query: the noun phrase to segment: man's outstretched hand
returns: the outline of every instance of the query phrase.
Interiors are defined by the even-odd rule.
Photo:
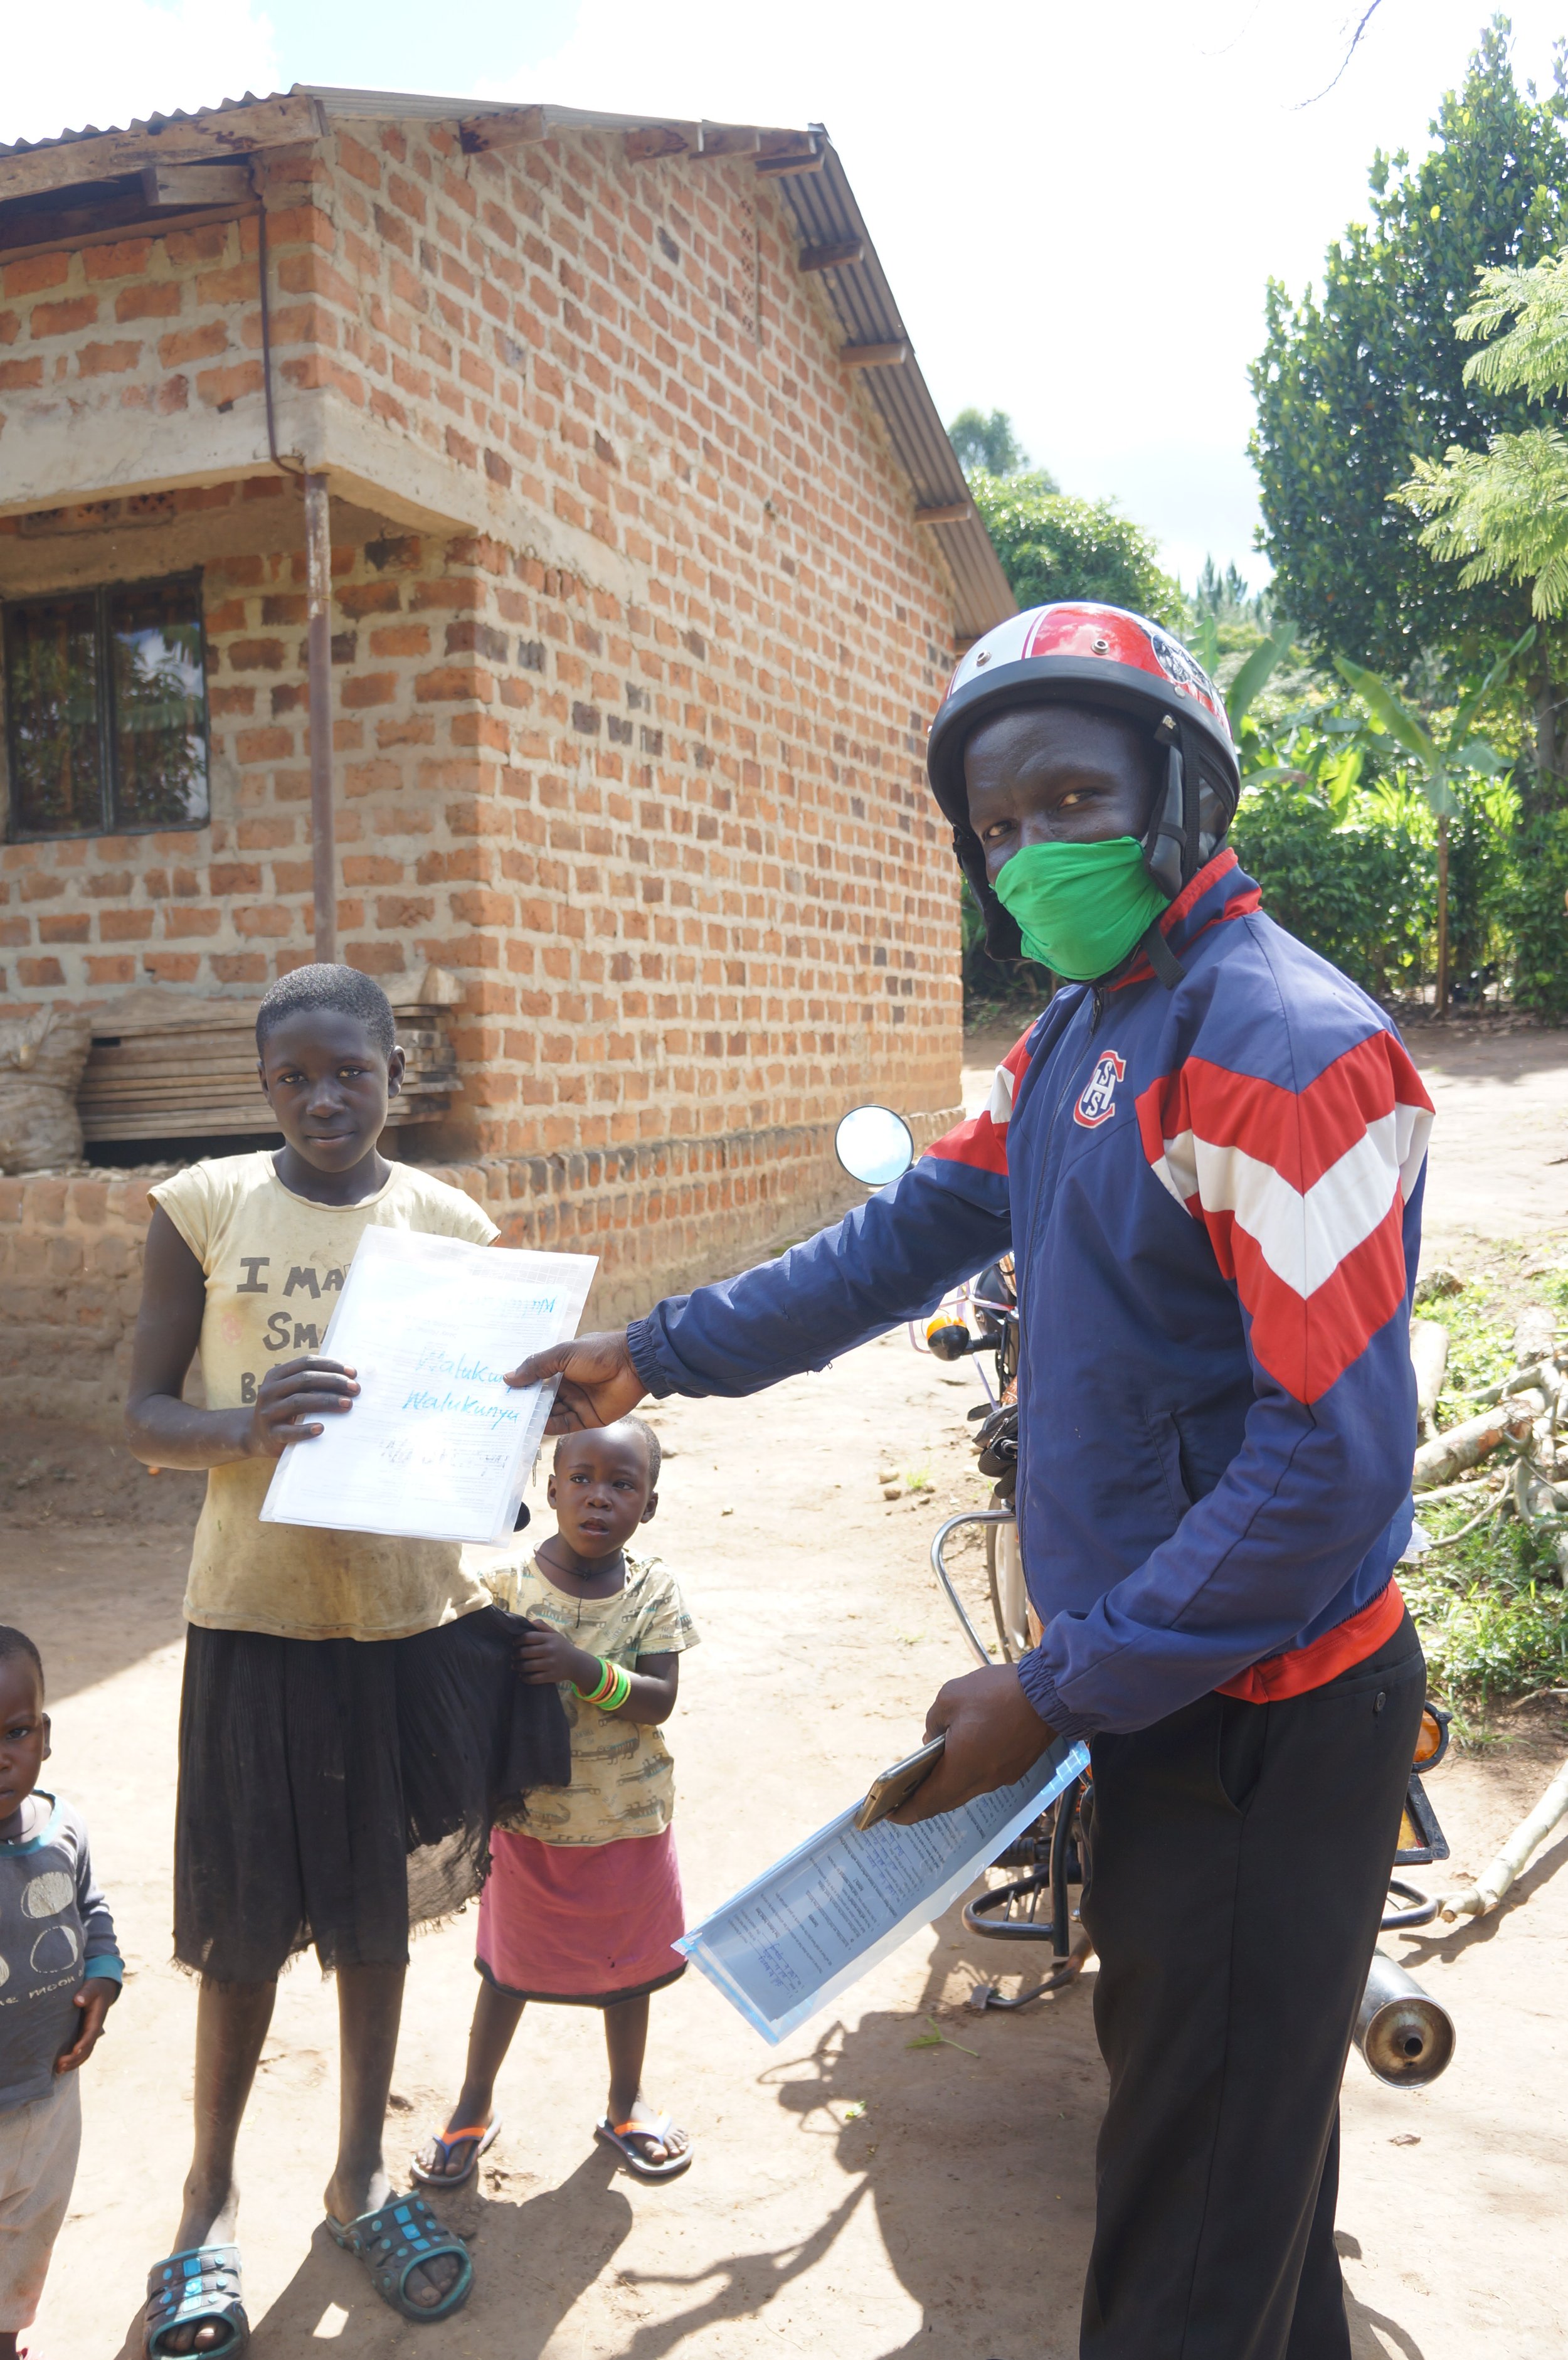
[[[628,1354],[625,1330],[605,1332],[574,1339],[531,1356],[506,1377],[508,1385],[521,1388],[558,1376],[561,1381],[545,1430],[551,1435],[610,1425],[629,1413],[643,1397],[646,1390]]]
[[[1021,1778],[1052,1743],[1054,1732],[1038,1715],[1024,1691],[1013,1666],[982,1667],[945,1684],[927,1715],[926,1739],[946,1732],[946,1748],[939,1764],[904,1805],[889,1816],[907,1825],[955,1808],[974,1798]]]

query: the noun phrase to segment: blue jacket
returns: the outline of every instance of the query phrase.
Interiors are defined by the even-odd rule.
[[[1020,1667],[1027,1693],[1053,1729],[1074,1735],[1141,1728],[1265,1661],[1320,1641],[1384,1592],[1409,1537],[1417,1400],[1407,1340],[1431,1104],[1396,1032],[1369,998],[1259,912],[1259,893],[1225,848],[1197,876],[1162,923],[1186,977],[1169,990],[1144,962],[1113,985],[1065,987],[999,1069],[989,1108],[931,1147],[908,1175],[811,1240],[732,1281],[665,1301],[630,1331],[633,1360],[652,1393],[746,1394],[933,1309],[945,1291],[1010,1249],[1017,1259],[1022,1335],[1018,1506],[1023,1567],[1044,1637]]]

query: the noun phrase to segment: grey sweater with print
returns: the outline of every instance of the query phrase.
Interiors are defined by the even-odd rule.
[[[87,1831],[80,1814],[60,1798],[38,1793],[31,1798],[34,1834],[0,1846],[0,2112],[48,2095],[55,2086],[54,2060],[75,2041],[81,2017],[73,2001],[85,1978],[99,1974],[120,1981],[123,1970],[108,1907],[93,1876]]]

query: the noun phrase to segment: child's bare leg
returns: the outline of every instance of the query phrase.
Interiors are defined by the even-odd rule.
[[[482,1979],[471,2028],[464,2082],[446,2124],[447,2131],[488,2124],[493,2111],[495,2083],[527,2003],[498,1991],[487,1981]],[[419,2155],[419,2165],[431,2178],[463,2178],[472,2157],[461,2142],[455,2153],[430,2139]]]
[[[659,2121],[659,2112],[644,2100],[641,2084],[649,2018],[649,1996],[645,1994],[605,2006],[604,2016],[610,2071],[608,2115],[612,2127],[628,2122]],[[672,2124],[665,2139],[637,2133],[637,2141],[648,2162],[657,2164],[684,2151],[690,2145],[689,2134]]]
[[[276,1983],[224,1983],[203,1977],[199,1994],[194,2083],[195,2149],[184,2190],[184,2207],[171,2250],[180,2252],[205,2244],[222,2244],[233,2241],[239,2194],[234,2176],[234,2147],[276,2000]],[[175,2328],[164,2339],[174,2353],[201,2353],[228,2339],[229,2329],[217,2322]]]
[[[360,1965],[337,1970],[340,2032],[340,2144],[336,2166],[324,2195],[327,2211],[340,2224],[351,2222],[387,2204],[393,2192],[383,2158],[385,2119],[396,2051],[406,1970],[402,1966]],[[462,2265],[454,2256],[439,2256],[411,2272],[405,2287],[408,2298],[418,2304],[433,2307],[456,2280]]]

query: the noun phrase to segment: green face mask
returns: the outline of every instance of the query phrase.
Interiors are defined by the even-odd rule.
[[[1019,926],[1025,955],[1071,980],[1093,980],[1115,969],[1169,903],[1149,877],[1138,841],[1129,836],[1099,842],[1034,844],[1013,855],[996,879],[995,891]]]

